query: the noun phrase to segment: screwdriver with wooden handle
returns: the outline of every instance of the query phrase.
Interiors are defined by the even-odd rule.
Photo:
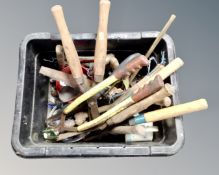
[[[98,83],[102,81],[104,77],[106,60],[107,50],[107,35],[108,21],[110,8],[111,2],[108,0],[100,0],[99,3],[99,22],[97,35],[96,42],[95,50],[94,63],[94,79],[96,83]]]
[[[186,103],[173,106],[170,107],[157,110],[138,115],[139,116],[135,117],[129,121],[130,126],[131,125],[134,125],[149,122],[154,122],[171,118],[194,112],[195,112],[207,109],[208,108],[208,104],[206,100],[207,99],[200,99],[198,100]]]
[[[113,116],[126,108],[131,105],[145,98],[159,90],[164,86],[164,83],[161,77],[159,76],[157,76],[152,82],[147,85],[146,85],[135,94],[132,95],[117,105],[110,109],[106,112],[95,119],[85,123],[77,127],[77,131],[81,132],[92,128],[99,125],[103,123],[107,120],[109,119]]]
[[[99,83],[80,96],[65,108],[63,112],[66,114],[70,113],[73,110],[79,105],[105,88],[114,83],[128,76],[136,71],[140,69],[144,66],[147,66],[148,64],[148,60],[142,55],[138,55],[136,56],[124,65],[123,66],[119,66],[113,73],[112,75],[107,78],[103,81]],[[132,54],[131,56],[128,57],[132,57]]]
[[[85,91],[85,87],[84,83],[83,74],[82,70],[81,65],[77,51],[73,42],[73,40],[67,26],[64,15],[62,6],[58,5],[56,5],[51,8],[51,11],[53,15],[58,29],[60,34],[62,43],[66,57],[68,64],[72,73],[72,75],[75,80],[82,91]]]

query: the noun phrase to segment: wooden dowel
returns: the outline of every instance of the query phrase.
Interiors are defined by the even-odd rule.
[[[177,17],[173,14],[172,14],[167,22],[156,38],[155,40],[148,51],[147,52],[145,56],[147,57],[145,58],[149,58],[149,57],[156,47],[160,41],[166,33],[169,28],[175,19]]]
[[[159,43],[160,41],[166,33],[169,28],[175,19],[177,17],[173,14],[172,14],[167,22],[156,38],[151,46],[145,55],[146,58],[148,59],[156,47]],[[136,72],[131,76],[130,81],[132,81],[138,73],[138,71]]]

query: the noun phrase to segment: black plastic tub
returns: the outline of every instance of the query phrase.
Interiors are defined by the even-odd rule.
[[[116,157],[129,156],[163,156],[172,155],[178,152],[184,144],[184,135],[181,117],[171,119],[156,123],[159,127],[159,133],[155,134],[153,142],[127,143],[117,138],[116,140],[92,142],[64,143],[50,143],[44,140],[41,130],[45,129],[45,120],[47,113],[48,91],[49,79],[39,74],[39,69],[41,65],[55,68],[53,61],[55,57],[55,46],[61,43],[59,35],[53,35],[49,33],[35,33],[26,36],[20,46],[19,66],[16,101],[12,139],[12,145],[17,155],[28,158],[45,157],[108,157],[112,156]],[[135,33],[112,33],[108,35],[108,52],[113,53],[122,61],[124,59],[130,54],[138,52],[143,54],[147,51],[159,32],[137,32]],[[94,51],[96,34],[78,34],[72,35],[79,55],[93,55]],[[170,36],[165,35],[155,50],[155,53],[159,54],[161,50],[165,51],[168,62],[175,58],[175,49],[173,41]],[[176,74],[173,74],[167,81],[176,87],[177,90],[175,94],[172,98],[174,104],[179,103],[178,94],[178,88]]]

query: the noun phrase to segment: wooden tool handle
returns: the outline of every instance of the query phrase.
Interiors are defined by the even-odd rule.
[[[168,96],[173,95],[175,91],[173,86],[172,86],[169,84],[165,84],[164,87],[157,92],[142,100],[127,108],[122,111],[111,118],[112,119],[107,120],[107,125],[111,125],[120,123],[124,121],[129,118],[135,114],[140,112],[146,109],[153,104],[157,102],[162,100],[164,98]]]
[[[95,52],[94,71],[94,78],[96,82],[101,82],[103,79],[105,71],[106,58],[107,50],[107,31],[109,14],[110,8],[110,4],[111,4],[109,0],[100,0],[99,3],[99,23],[96,41]]]
[[[195,101],[194,101],[178,105],[162,109],[150,112],[144,114],[145,118],[145,121],[149,122],[153,122],[163,120],[170,118],[177,117],[175,116],[180,116],[186,114],[199,111],[204,110],[208,108],[208,105],[206,99],[200,99]]]
[[[131,88],[131,91],[134,92],[145,84],[150,83],[148,82],[152,80],[158,75],[160,75],[162,78],[164,80],[176,71],[181,67],[182,67],[184,63],[182,59],[180,58],[176,58],[172,60],[168,65],[164,67],[160,65],[157,66],[150,74],[146,76],[137,83]]]
[[[164,80],[177,70],[181,67],[182,67],[184,63],[182,59],[178,58],[176,58],[172,61],[165,67],[158,72],[158,76],[159,74],[162,78]],[[152,78],[154,78],[153,76]]]
[[[171,15],[171,16],[163,28],[158,35],[148,51],[147,52],[145,56],[147,57],[145,58],[149,58],[149,57],[156,47],[160,41],[171,25],[175,19],[176,17],[175,15]]]
[[[77,84],[70,74],[65,73],[61,71],[57,71],[57,70],[42,66],[41,67],[39,73],[44,75],[45,76],[46,76],[54,80],[61,81],[63,81],[65,84],[74,88],[78,87]]]
[[[133,102],[132,98],[128,98],[119,104],[110,109],[109,110],[98,117],[92,120],[77,127],[77,129],[79,132],[90,129],[91,128],[95,127],[103,123],[114,115],[121,111],[128,106],[133,103]]]
[[[147,85],[146,85],[135,94],[132,97],[132,98],[135,103],[145,98],[161,89],[164,85],[164,83],[161,77],[159,76],[156,77],[156,78]]]
[[[149,63],[149,61],[144,57],[146,56],[141,55],[131,60],[125,65],[123,67],[119,67],[118,69],[114,71],[114,75],[117,79],[121,79],[126,77],[130,75],[132,73],[136,72],[136,71],[141,69],[143,66],[147,66]]]
[[[83,73],[81,67],[80,61],[75,47],[71,36],[66,23],[65,20],[63,12],[62,6],[58,5],[56,5],[51,8],[51,11],[53,15],[59,31],[61,37],[62,43],[66,57],[67,60],[73,76],[77,83],[82,84],[83,82]]]

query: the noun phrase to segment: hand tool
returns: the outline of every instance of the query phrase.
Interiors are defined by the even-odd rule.
[[[99,110],[100,113],[104,112],[116,105],[118,104],[125,99],[132,93],[138,91],[138,89],[143,87],[144,85],[148,83],[152,80],[153,80],[155,76],[160,75],[162,78],[164,80],[176,71],[181,67],[182,67],[184,63],[182,59],[178,58],[176,58],[170,62],[167,66],[163,67],[163,65],[159,65],[159,63],[154,70],[148,75],[147,75],[143,78],[137,83],[132,87],[127,90],[126,92],[113,103],[109,105],[100,107]]]
[[[39,73],[44,75],[45,76],[46,76],[54,80],[61,81],[65,83],[67,85],[72,87],[73,88],[77,88],[78,86],[75,80],[76,79],[73,79],[71,75],[63,72],[62,71],[58,71],[54,69],[49,68],[42,66],[41,67]]]
[[[100,0],[99,3],[99,23],[96,41],[95,51],[94,62],[94,79],[96,83],[103,81],[105,70],[106,59],[107,49],[107,35],[108,19],[109,15],[110,7],[111,2],[108,0]]]
[[[87,87],[84,86],[83,73],[81,67],[80,60],[71,36],[67,26],[63,12],[62,6],[58,5],[56,5],[51,8],[51,11],[53,15],[57,26],[61,37],[62,43],[67,61],[72,73],[72,75],[79,87],[79,88],[83,90],[81,91],[84,92],[86,88],[87,91]]]
[[[146,109],[153,104],[160,101],[164,98],[168,96],[169,96],[173,95],[175,90],[174,87],[169,84],[165,84],[164,87],[157,92],[144,99],[139,102],[134,104],[135,105],[130,106],[124,110],[119,113],[115,115],[110,119],[106,121],[107,125],[109,126],[111,125],[120,123],[131,117],[135,114],[140,112]]]
[[[207,99],[200,99],[195,101],[194,101],[169,107],[149,112],[142,114],[138,115],[140,116],[135,117],[129,121],[129,124],[132,125],[149,122],[154,122],[171,118],[194,112],[195,112],[207,109],[208,108],[208,104],[206,100]]]
[[[102,113],[108,110],[114,106],[118,104],[122,101],[126,99],[132,92],[130,90],[132,89],[128,89],[125,91],[123,91],[123,95],[122,95],[111,104],[102,106],[98,108],[99,112]],[[149,76],[156,75],[154,74],[161,70],[164,66],[159,64],[158,64],[151,73],[146,76],[147,77],[151,77]],[[139,88],[140,90],[140,87]]]
[[[162,77],[157,76],[152,82],[145,86],[136,93],[132,95],[125,100],[123,101],[119,104],[110,109],[106,112],[95,119],[81,125],[77,127],[77,131],[79,131],[79,132],[87,130],[103,123],[110,118],[119,112],[123,110],[129,106],[135,103],[136,103],[151,94],[157,91],[163,87],[164,85],[163,80],[160,78]]]
[[[151,54],[159,43],[162,38],[165,34],[175,19],[177,17],[173,14],[172,14],[167,22],[156,38],[150,48],[147,52],[145,56],[147,60],[149,58]],[[138,73],[138,71],[134,73],[130,78],[130,82],[133,80]]]
[[[103,81],[96,85],[80,96],[68,106],[63,110],[64,114],[68,114],[69,113],[73,110],[79,105],[83,102],[85,101],[105,88],[110,85],[118,81],[134,72],[142,67],[147,65],[148,63],[148,62],[143,55],[139,55],[141,56],[135,57],[125,65],[120,67],[114,71],[112,75]],[[132,57],[132,56],[133,55],[129,56]]]

